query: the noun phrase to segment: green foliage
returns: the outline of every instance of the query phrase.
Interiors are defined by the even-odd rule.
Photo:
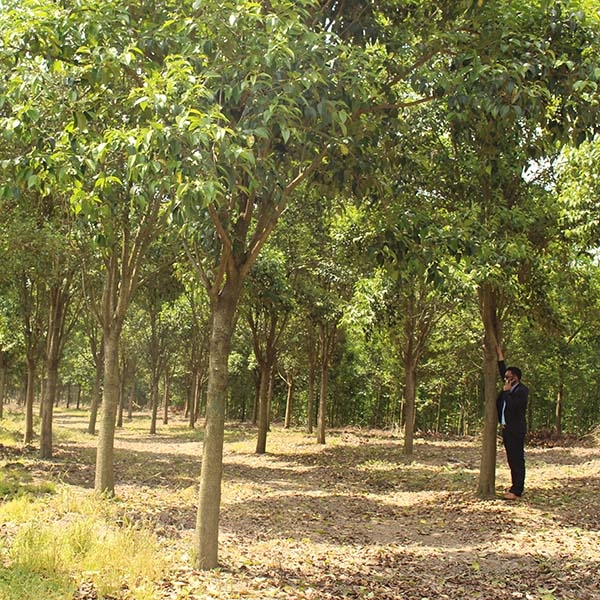
[[[327,320],[342,324],[331,387],[338,421],[391,425],[398,416],[402,371],[393,345],[409,312],[405,300],[423,289],[439,315],[448,300],[460,300],[468,309],[443,322],[424,358],[420,396],[423,428],[431,428],[438,393],[454,407],[462,395],[473,419],[477,416],[480,327],[471,295],[484,282],[494,284],[514,315],[526,314],[527,324],[506,331],[506,340],[525,361],[541,397],[538,420],[549,421],[556,384],[549,365],[562,356],[564,339],[581,327],[566,356],[586,366],[585,376],[573,382],[587,427],[597,414],[590,389],[595,385],[591,329],[596,320],[593,278],[563,267],[577,261],[561,242],[594,255],[600,237],[596,210],[598,150],[595,138],[574,150],[564,150],[565,141],[581,142],[596,132],[600,70],[596,54],[600,25],[595,3],[589,1],[339,2],[144,2],[139,4],[77,0],[65,3],[28,0],[5,3],[0,20],[0,104],[1,302],[0,341],[12,350],[11,386],[20,378],[22,328],[15,319],[22,304],[14,286],[17,272],[40,286],[32,296],[44,307],[46,275],[61,276],[58,259],[84,258],[88,299],[97,294],[101,258],[146,222],[168,225],[137,273],[148,284],[126,329],[125,354],[134,356],[149,338],[149,307],[157,309],[162,350],[174,365],[174,401],[182,405],[190,375],[207,362],[208,298],[196,288],[171,235],[182,232],[209,285],[227,281],[233,265],[250,270],[245,305],[278,310],[290,320],[281,342],[281,364],[296,374],[298,398],[306,398],[309,346],[314,324]],[[239,329],[231,365],[236,377],[231,414],[242,415],[253,394],[249,336]],[[62,379],[90,388],[95,367],[86,336],[78,331],[67,347]],[[464,393],[444,387],[443,360],[455,361],[468,378]],[[454,424],[459,411],[442,406],[443,420]],[[534,333],[536,326],[553,339],[546,348]],[[178,274],[162,275],[173,261]],[[148,370],[141,364],[138,378],[147,380]],[[454,348],[442,341],[460,335]],[[264,241],[280,223],[269,245]]]

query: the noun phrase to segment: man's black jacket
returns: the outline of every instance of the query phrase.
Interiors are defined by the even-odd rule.
[[[506,402],[506,407],[504,412],[506,425],[505,428],[511,432],[520,435],[525,435],[527,427],[526,424],[526,413],[529,389],[519,381],[512,391],[501,391],[496,402],[498,414],[498,421],[501,422],[503,404]],[[498,365],[501,377],[504,378],[506,371],[506,366],[504,361],[499,361]]]

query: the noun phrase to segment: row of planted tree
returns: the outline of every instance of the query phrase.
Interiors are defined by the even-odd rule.
[[[295,223],[287,222],[281,228],[296,232],[298,249],[276,237],[251,270],[240,309],[229,367],[230,376],[225,418],[257,423],[261,400],[268,408],[267,428],[271,418],[288,426],[305,426],[311,433],[316,422],[318,399],[323,395],[327,427],[354,426],[388,428],[405,427],[405,365],[402,360],[417,332],[407,332],[405,305],[413,292],[405,286],[393,288],[390,274],[367,261],[357,270],[358,254],[353,250],[341,257],[335,247],[346,234],[335,222],[313,214],[295,216]],[[159,272],[149,267],[150,276],[141,286],[130,310],[121,341],[118,427],[122,425],[124,410],[130,419],[134,408],[151,409],[151,433],[157,433],[157,419],[168,423],[170,408],[193,427],[204,410],[208,360],[209,308],[204,295],[194,298],[195,288],[184,289],[181,256],[174,253]],[[560,306],[545,305],[546,319],[518,322],[509,345],[526,368],[533,390],[529,411],[530,428],[562,430],[562,396],[568,383],[567,430],[582,433],[600,421],[597,391],[595,321],[594,264],[587,260],[587,279],[582,281],[589,296],[581,306],[578,298],[561,292]],[[482,333],[476,305],[469,306],[468,292],[442,306],[430,298],[439,318],[425,339],[416,388],[416,428],[424,431],[461,434],[476,431],[482,415],[480,352]],[[94,434],[101,395],[102,360],[91,350],[102,346],[98,331],[76,311],[57,371],[60,385],[53,403],[90,409],[88,432]],[[4,397],[26,404],[27,397],[22,313],[6,311],[3,361]],[[43,344],[38,344],[38,354],[32,363],[36,376],[35,396],[43,397],[46,367]],[[45,304],[37,302],[39,309],[30,315],[43,337],[48,316]],[[331,352],[323,353],[322,328],[335,329]],[[570,316],[553,332],[548,317],[559,309]],[[310,249],[318,255],[310,269],[298,259]],[[548,278],[548,285],[564,287],[563,280]],[[315,224],[321,219],[318,254]],[[383,294],[388,294],[382,319],[380,302]],[[569,364],[589,365],[586,370],[569,368]],[[324,373],[329,389],[319,387]],[[83,294],[83,288],[74,285],[73,294]],[[543,355],[538,348],[542,343],[548,351]],[[311,230],[297,234],[308,223]],[[338,272],[334,281],[329,273],[334,269]],[[32,425],[27,440],[32,442]]]
[[[569,427],[585,429],[598,419],[595,343],[598,219],[594,204],[598,183],[597,141],[600,19],[593,2],[394,1],[361,3],[314,0],[139,2],[7,0],[0,11],[0,163],[2,322],[3,373],[25,377],[26,440],[33,438],[35,383],[43,377],[40,432],[42,457],[52,455],[52,412],[60,379],[89,386],[93,415],[100,404],[95,489],[114,493],[113,445],[124,387],[144,380],[155,427],[160,399],[187,404],[191,420],[201,412],[205,423],[197,525],[199,566],[216,567],[224,424],[227,417],[249,418],[255,396],[259,452],[265,451],[267,430],[283,386],[297,419],[317,420],[317,440],[323,443],[327,424],[405,425],[404,450],[411,453],[414,427],[483,431],[479,494],[495,493],[496,347],[503,344],[511,361],[519,361],[533,390],[531,418],[536,425],[562,427],[563,405]]]

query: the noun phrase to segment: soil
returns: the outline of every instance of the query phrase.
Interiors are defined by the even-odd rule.
[[[158,587],[157,600],[210,599],[298,599],[455,600],[459,599],[600,600],[600,449],[594,439],[542,442],[527,448],[526,494],[516,502],[501,499],[508,477],[503,448],[497,447],[497,499],[482,500],[476,496],[481,442],[476,438],[417,437],[412,458],[402,455],[402,440],[390,432],[353,430],[330,432],[324,446],[300,430],[286,431],[276,427],[269,433],[266,455],[255,455],[255,430],[237,425],[228,427],[225,446],[219,569],[207,572],[194,569],[191,557],[196,515],[196,491],[202,447],[199,435],[190,437],[183,423],[166,426],[153,437],[139,427],[120,430],[114,446],[118,497],[125,518],[151,525],[173,566]],[[39,473],[75,486],[93,487],[94,439],[88,443],[58,443],[55,460],[35,463]],[[98,596],[84,580],[73,598],[89,600]],[[85,427],[81,425],[59,418],[57,427]]]

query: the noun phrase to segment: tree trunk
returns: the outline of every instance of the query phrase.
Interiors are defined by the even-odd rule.
[[[4,418],[3,417],[3,408],[6,396],[7,380],[8,361],[7,352],[3,350],[0,350],[0,419]]]
[[[53,364],[48,366],[47,378],[44,393],[41,404],[40,452],[40,458],[49,460],[52,456],[52,450],[53,436],[52,432],[54,400],[56,396],[58,384],[58,364]]]
[[[403,451],[405,456],[412,456],[413,452],[414,433],[414,429],[416,413],[415,407],[416,403],[416,385],[417,379],[416,366],[410,359],[405,362],[405,430]]]
[[[135,401],[136,389],[136,368],[134,367],[132,374],[132,378],[130,383],[128,399],[128,420],[130,423],[133,419],[133,409]]]
[[[327,406],[328,377],[329,363],[334,348],[337,329],[337,323],[328,323],[320,322],[319,341],[321,348],[321,379],[319,403],[319,411],[317,425],[317,443],[321,444],[325,444],[325,437],[327,418],[326,410]]]
[[[257,455],[266,453],[266,443],[270,420],[269,416],[270,412],[269,409],[270,399],[269,395],[272,367],[270,357],[260,365],[260,384],[258,404],[258,432],[256,450]]]
[[[325,444],[326,440],[326,418],[328,377],[328,368],[326,359],[323,358],[321,368],[321,380],[319,400],[319,407],[317,425],[317,443],[321,444]]]
[[[91,402],[89,419],[87,433],[91,435],[96,435],[96,427],[97,417],[101,401],[102,381],[104,365],[102,359],[96,361],[94,381],[91,394]]]
[[[127,376],[127,371],[125,364],[120,374],[119,396],[116,423],[116,428],[122,429],[123,425],[123,418],[125,399]]]
[[[165,370],[164,380],[163,401],[163,424],[166,425],[169,423],[169,406],[170,384],[170,375],[169,370],[167,367]]]
[[[119,333],[114,330],[104,335],[104,390],[102,404],[102,410],[96,459],[95,491],[114,496],[114,440],[117,412],[120,398],[119,363]]]
[[[285,412],[284,425],[284,429],[289,429],[291,425],[292,409],[292,400],[293,396],[294,380],[293,376],[289,375],[287,379],[285,380],[287,385],[286,408]]]
[[[440,386],[438,394],[437,409],[435,427],[434,429],[435,433],[440,433],[441,429],[441,417],[442,411],[443,391],[444,387],[441,384]]]
[[[218,538],[223,458],[224,429],[228,379],[228,363],[234,326],[234,320],[241,287],[241,281],[235,281],[231,275],[221,292],[210,300],[213,318],[210,343],[206,419],[204,436],[197,517],[196,523],[197,563],[200,569],[211,569],[218,567]]]
[[[158,374],[152,376],[151,389],[151,417],[150,434],[153,435],[157,433],[157,427],[158,411],[159,399],[158,378]]]
[[[33,408],[35,393],[35,385],[36,363],[35,359],[29,355],[27,358],[27,381],[25,407],[25,426],[24,443],[28,444],[32,442],[34,438],[33,421]]]
[[[496,344],[499,339],[499,320],[497,312],[497,292],[488,285],[484,285],[479,291],[480,307],[484,328],[484,362],[483,366],[484,382],[484,425],[482,439],[482,450],[477,494],[485,498],[495,497],[497,413],[496,405],[497,391],[497,367]]]
[[[190,429],[194,429],[196,421],[197,415],[197,407],[199,402],[200,388],[200,370],[197,366],[194,375],[194,382],[193,391],[189,399],[189,412],[188,416],[189,420],[188,424]]]
[[[307,407],[307,424],[306,429],[308,434],[312,434],[313,432],[315,416],[314,414],[315,408],[316,373],[317,373],[317,356],[316,345],[313,340],[313,336],[310,334],[309,349],[309,363],[308,384]]]
[[[556,433],[559,438],[562,434],[562,423],[563,405],[564,383],[562,379],[562,375],[560,375],[561,379],[559,383],[556,402],[555,421],[555,425]]]

